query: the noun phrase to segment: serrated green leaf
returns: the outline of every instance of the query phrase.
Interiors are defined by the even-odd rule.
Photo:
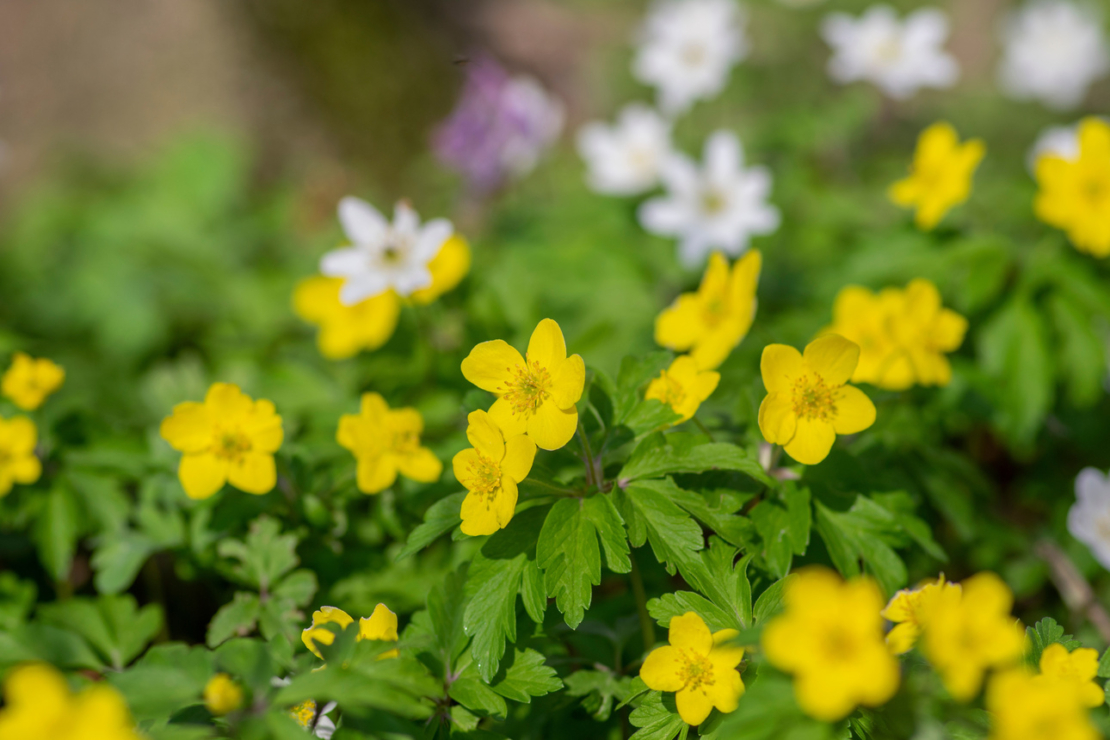
[[[477,676],[468,676],[464,675],[452,682],[448,689],[448,695],[453,699],[471,711],[484,716],[490,716],[503,719],[507,713],[507,705],[504,699],[490,688],[479,680]]]
[[[0,632],[0,666],[6,667],[25,662],[42,661],[64,668],[102,670],[105,666],[104,662],[81,636],[65,629],[44,624],[30,623],[24,624],[9,632]]]
[[[608,568],[617,573],[626,573],[631,570],[630,551],[623,521],[609,494],[602,494],[585,499],[583,503],[583,513],[594,526],[600,539]]]
[[[750,516],[762,541],[761,556],[769,571],[778,578],[782,578],[790,569],[794,555],[803,555],[808,547],[811,524],[810,493],[808,488],[799,487],[792,482],[787,482],[777,491],[770,494],[750,511]]]
[[[73,494],[64,487],[59,486],[54,488],[47,494],[43,509],[35,523],[34,538],[43,565],[54,581],[61,582],[68,579],[73,558],[76,548],[80,526],[79,513]]]
[[[505,697],[523,703],[530,703],[531,697],[537,697],[546,695],[562,688],[563,684],[554,669],[546,665],[544,657],[537,651],[529,649],[523,651],[516,649],[506,662],[501,673],[490,685],[493,690]]]
[[[670,620],[691,611],[698,614],[712,631],[729,628],[734,622],[727,612],[699,594],[687,591],[680,591],[670,594],[665,594],[660,597],[650,599],[647,603],[647,608],[650,615],[663,627],[669,626]]]
[[[1065,634],[1065,630],[1054,619],[1046,617],[1038,621],[1035,625],[1026,628],[1027,663],[1034,668],[1039,666],[1041,656],[1045,648],[1054,643],[1061,643],[1069,652],[1081,646],[1080,642],[1071,635]]]
[[[318,589],[318,583],[315,573],[306,569],[299,569],[288,574],[275,586],[272,592],[272,596],[277,599],[287,600],[297,606],[304,606],[308,604]]]
[[[434,649],[446,672],[452,671],[457,659],[466,648],[468,641],[464,628],[464,613],[466,602],[464,589],[468,565],[464,564],[454,573],[447,576],[442,587],[429,594],[427,601],[427,608],[434,639]]]
[[[38,616],[42,622],[65,628],[83,637],[89,644],[110,666],[121,669],[139,655],[162,627],[162,614],[159,605],[150,604],[139,609],[133,595],[104,595],[95,600],[80,597],[40,606]]]
[[[298,565],[299,559],[296,554],[297,538],[292,534],[281,535],[281,523],[265,515],[253,521],[245,540],[225,539],[218,544],[217,551],[221,557],[239,560],[238,564],[231,567],[230,572],[235,579],[260,591],[267,591],[284,575]]]
[[[568,627],[577,628],[592,600],[592,586],[600,584],[600,552],[597,532],[580,499],[562,499],[552,507],[543,525],[537,547],[537,562],[543,571],[547,596],[554,597]]]
[[[461,524],[460,507],[467,493],[463,491],[445,497],[429,507],[426,513],[424,522],[413,529],[408,538],[405,545],[394,559],[398,561],[420,551],[444,533]]]
[[[716,537],[711,537],[709,548],[701,551],[697,556],[679,568],[686,581],[709,599],[725,617],[724,621],[718,629],[727,628],[741,630],[751,627],[751,615],[750,586],[746,573],[747,565],[753,559],[751,554],[736,562],[738,551],[731,545]]]
[[[757,461],[749,457],[743,448],[727,443],[706,443],[704,436],[684,433],[658,434],[645,438],[637,447],[616,478],[620,481],[625,482],[680,473],[698,473],[714,469],[740,471],[769,486],[774,486],[776,482],[767,476]]]
[[[769,585],[756,601],[753,610],[753,620],[756,625],[762,625],[769,619],[781,611],[783,598],[783,590],[789,575]]]
[[[846,512],[834,512],[816,500],[816,529],[824,541],[834,564],[846,578],[861,574],[860,560],[864,561],[884,592],[889,595],[906,584],[907,576],[905,565],[887,542],[898,542],[902,531],[891,512],[863,496],[858,496],[852,507]]]
[[[123,592],[131,586],[145,562],[157,549],[155,544],[146,536],[140,533],[126,530],[101,539],[92,557],[91,564],[95,573],[94,584],[98,592],[105,594],[113,594]]]
[[[216,613],[209,624],[206,639],[206,643],[210,648],[214,648],[234,636],[245,637],[253,632],[261,611],[261,605],[257,594],[245,592],[236,592],[231,603],[223,605]]]
[[[672,574],[679,565],[690,561],[703,546],[702,529],[686,512],[674,503],[673,496],[680,490],[669,478],[661,480],[642,480],[628,484],[626,489],[614,491],[614,497],[627,526],[630,540],[633,546],[639,547],[648,541],[658,561],[664,563]]]
[[[657,691],[648,692],[629,716],[630,723],[639,729],[631,736],[630,740],[672,740],[688,727],[678,714],[674,702],[674,694],[664,695]]]
[[[1110,678],[1110,649],[1107,649],[1102,655],[1099,661],[1098,671],[1097,676],[1100,678]]]
[[[598,721],[604,722],[611,716],[614,700],[623,700],[631,694],[632,678],[627,676],[619,677],[610,670],[581,670],[571,674],[564,679],[568,696],[584,697],[583,704]]]
[[[641,357],[627,356],[622,360],[615,384],[608,382],[608,377],[600,381],[612,399],[615,424],[626,424],[628,418],[641,401],[639,392],[651,379],[655,377],[673,361],[673,353],[666,351],[657,351]]]

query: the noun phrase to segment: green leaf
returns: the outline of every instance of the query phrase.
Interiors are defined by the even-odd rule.
[[[698,557],[680,568],[685,580],[703,594],[727,617],[725,623],[715,629],[728,628],[742,630],[752,626],[752,609],[750,587],[746,572],[753,555],[749,554],[736,563],[737,550],[719,538],[711,537],[709,548],[700,552]]]
[[[146,646],[162,628],[162,613],[159,605],[151,604],[139,609],[133,595],[104,595],[95,600],[79,597],[60,602],[41,605],[37,614],[42,622],[65,628],[80,635],[114,668],[121,669],[139,655]]]
[[[239,564],[228,569],[234,578],[261,591],[267,591],[285,574],[297,566],[299,560],[296,554],[297,539],[294,534],[281,535],[281,524],[276,520],[264,515],[252,522],[245,541],[232,539],[222,540],[216,549],[221,557],[238,560]]]
[[[631,571],[630,552],[623,521],[609,493],[586,498],[583,502],[583,513],[594,526],[600,539],[607,566],[614,573],[627,573]]]
[[[1100,658],[1097,676],[1101,678],[1110,678],[1110,649],[1107,649]]]
[[[860,560],[864,561],[884,592],[889,595],[906,584],[907,576],[905,565],[888,543],[901,544],[903,531],[892,512],[860,494],[848,512],[834,512],[816,500],[816,528],[824,541],[834,564],[846,578],[861,574]]]
[[[394,560],[398,561],[420,551],[444,533],[453,529],[461,523],[460,511],[462,502],[467,494],[466,490],[445,497],[429,507],[425,515],[425,521],[412,530],[405,545]]]
[[[669,366],[673,359],[673,353],[666,351],[657,351],[642,357],[627,356],[622,359],[615,388],[605,388],[611,397],[615,424],[625,424],[636,408],[641,403],[640,390],[663,370]],[[603,386],[607,385],[606,378],[602,382]]]
[[[0,575],[0,630],[13,630],[24,623],[35,604],[37,593],[37,588],[34,582],[21,580],[16,574],[10,571],[2,571]]]
[[[29,623],[20,626],[9,632],[0,632],[0,665],[5,667],[25,662],[38,661],[46,662],[64,668],[102,670],[105,665],[84,639],[74,632],[45,624]]]
[[[482,679],[489,682],[497,672],[505,649],[505,641],[516,642],[516,597],[520,590],[526,558],[524,552],[509,560],[492,560],[479,553],[472,559],[468,572],[466,590],[470,598],[464,614],[464,631],[472,638],[471,653]]]
[[[757,461],[749,457],[743,448],[727,443],[707,443],[702,435],[679,433],[664,434],[657,433],[641,441],[618,475],[618,481],[625,482],[680,473],[698,473],[710,470],[732,470],[742,472],[759,481],[773,487],[777,482],[767,476]]]
[[[681,415],[675,412],[671,406],[653,398],[640,401],[626,416],[621,419],[621,424],[629,429],[635,436],[668,428],[674,425],[681,419]]]
[[[760,596],[755,603],[753,611],[753,619],[755,624],[762,625],[782,609],[783,591],[786,581],[791,576],[786,576],[770,585]]]
[[[1033,626],[1026,628],[1027,661],[1030,666],[1035,667],[1039,666],[1041,655],[1046,647],[1054,643],[1061,643],[1069,652],[1081,646],[1081,642],[1066,634],[1064,628],[1051,618],[1043,618]],[[1102,661],[1100,661],[1100,672],[1102,669]]]
[[[622,701],[631,694],[632,677],[626,676],[620,677],[602,666],[597,670],[581,670],[567,676],[565,680],[566,692],[569,696],[584,697],[583,704],[596,720],[603,722],[609,719],[613,708],[614,699]]]
[[[314,572],[304,569],[300,569],[287,574],[274,588],[272,594],[274,598],[287,600],[296,606],[306,606],[315,594],[318,588],[317,578]]]
[[[668,627],[671,619],[692,611],[698,614],[712,631],[729,628],[735,622],[728,613],[706,598],[697,593],[686,591],[680,591],[670,594],[665,594],[660,597],[650,599],[647,603],[648,612],[661,626]]]
[[[676,567],[691,560],[696,552],[704,546],[702,528],[672,500],[677,496],[682,496],[681,491],[670,478],[661,480],[642,480],[628,484],[627,488],[614,490],[614,497],[627,526],[630,540],[633,546],[640,547],[648,540],[658,561],[666,564],[668,571],[674,573]]]
[[[214,648],[234,636],[245,637],[253,632],[261,612],[261,604],[257,595],[249,592],[236,592],[231,603],[223,605],[216,613],[209,624],[206,639],[206,643],[210,648]]]
[[[99,593],[110,594],[121,593],[130,587],[148,558],[156,551],[157,547],[149,538],[142,534],[125,529],[108,537],[102,537],[91,559],[91,564],[95,573],[94,584]]]
[[[464,628],[465,593],[464,589],[467,571],[467,567],[465,563],[456,571],[445,578],[442,587],[434,590],[428,595],[427,608],[434,640],[433,644],[436,656],[443,665],[446,672],[453,670],[457,659],[466,647],[468,640]]]
[[[597,531],[591,517],[586,514],[583,499],[568,499],[559,500],[549,512],[541,531],[537,547],[537,562],[543,571],[547,595],[554,598],[568,626],[574,629],[580,624],[592,598],[592,586],[600,584],[601,565]]]
[[[779,579],[789,572],[794,555],[804,555],[808,546],[811,523],[810,492],[808,488],[799,488],[793,481],[788,481],[775,492],[771,493],[751,510],[750,516],[762,541],[761,555],[769,571]]]
[[[847,738],[848,734],[842,729],[838,735],[837,726],[817,721],[804,715],[795,701],[793,688],[789,678],[776,674],[765,675],[762,671],[753,683],[745,673],[745,683],[751,683],[736,711],[723,717],[715,736],[723,740],[777,740],[784,737],[793,740],[832,740],[836,738]]]
[[[563,684],[554,669],[546,665],[544,657],[537,651],[529,649],[523,651],[516,649],[504,665],[502,674],[491,684],[491,688],[500,695],[521,703],[530,703],[531,697],[537,697],[546,695],[562,688]]]
[[[688,727],[678,714],[674,702],[674,694],[664,695],[657,691],[648,692],[629,716],[630,723],[639,729],[631,736],[630,740],[671,740]]]
[[[1106,369],[1106,344],[1096,331],[1095,322],[1079,303],[1060,291],[1051,295],[1048,300],[1048,305],[1056,332],[1060,338],[1057,369],[1066,386],[1070,402],[1077,407],[1088,407],[1101,397]]]
[[[68,579],[79,533],[80,524],[78,507],[73,494],[63,487],[54,487],[46,496],[45,504],[35,524],[34,537],[43,566],[55,582],[62,582]]]
[[[473,712],[502,719],[507,715],[507,705],[504,699],[475,676],[462,675],[451,684],[448,689],[448,695],[454,700]]]

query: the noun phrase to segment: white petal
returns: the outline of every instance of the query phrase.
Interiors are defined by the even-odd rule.
[[[358,198],[348,196],[341,200],[338,207],[338,217],[347,238],[356,244],[373,244],[382,240],[388,230],[388,224],[384,217],[370,204]]]
[[[741,167],[743,155],[741,145],[737,136],[731,131],[720,130],[713,133],[706,142],[704,149],[705,168],[709,178],[715,182],[722,182],[732,178]]]
[[[679,245],[679,261],[686,269],[695,269],[701,267],[712,250],[713,246],[703,232],[698,231],[685,237]]]
[[[433,277],[424,264],[420,263],[414,263],[392,274],[392,286],[401,296],[406,296],[417,290],[430,286]]]
[[[357,248],[345,248],[326,253],[321,259],[319,265],[320,272],[324,275],[330,277],[344,277],[356,275],[364,272],[367,268],[369,256],[365,250]]]
[[[638,211],[639,222],[644,229],[654,234],[668,236],[678,235],[695,220],[688,207],[684,202],[671,198],[661,197],[648,200],[641,205]]]
[[[415,210],[404,200],[396,202],[394,213],[393,226],[394,232],[398,234],[410,234],[415,235],[419,229],[420,225],[419,217]]]
[[[1083,504],[1098,509],[1110,509],[1110,477],[1091,466],[1082,470],[1077,477],[1075,483],[1075,491],[1077,500]]]
[[[424,224],[413,248],[415,258],[421,262],[426,263],[436,256],[442,246],[451,236],[455,232],[452,223],[445,219],[434,219]]]
[[[347,306],[353,306],[368,298],[381,294],[390,287],[388,278],[383,274],[375,272],[363,272],[348,279],[341,288],[339,297],[341,303]]]

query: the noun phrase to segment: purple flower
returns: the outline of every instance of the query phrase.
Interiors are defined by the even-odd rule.
[[[512,76],[492,58],[482,57],[472,61],[467,68],[467,80],[455,109],[434,135],[434,150],[444,163],[462,173],[474,188],[487,192],[496,188],[508,177],[520,176],[532,170],[543,152],[559,136],[563,123],[563,108],[560,102],[551,96],[530,76]]]

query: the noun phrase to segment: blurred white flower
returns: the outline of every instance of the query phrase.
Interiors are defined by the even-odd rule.
[[[1035,99],[1054,109],[1061,110],[1073,108],[1081,103],[1091,83],[1110,70],[1110,55],[1099,17],[1088,7],[1060,0],[1041,0],[1030,4],[1009,16],[1003,27],[1003,55],[999,72],[1000,85],[1008,95],[1018,100]]]
[[[657,88],[659,104],[664,113],[672,116],[684,112],[697,100],[711,98],[723,91],[732,67],[746,56],[749,47],[744,33],[745,15],[734,0],[657,0],[639,32],[639,48],[633,62],[633,74],[640,81]]]
[[[652,189],[658,183],[661,164],[671,152],[670,125],[655,110],[641,104],[634,103],[624,108],[613,125],[597,122],[588,123],[580,129],[577,140],[578,150],[588,166],[587,181],[595,192],[617,195],[633,195]]]
[[[825,2],[825,0],[779,0],[779,3],[788,7],[799,8],[812,7]]]
[[[1026,160],[1027,167],[1031,173],[1035,171],[1037,162],[1042,156],[1050,155],[1069,160],[1077,158],[1079,154],[1078,124],[1068,126],[1055,126],[1045,129],[1038,137],[1028,154]]]
[[[340,301],[349,306],[391,289],[404,296],[429,285],[433,279],[426,264],[437,255],[441,246],[453,234],[453,226],[446,219],[433,219],[422,226],[416,212],[404,201],[396,203],[392,225],[369,203],[355,197],[344,197],[339,204],[338,215],[344,232],[353,245],[324,254],[320,262],[320,270],[325,276],[346,278],[340,290]]]
[[[661,179],[667,194],[644,202],[639,209],[639,219],[644,228],[652,233],[680,238],[679,257],[683,264],[692,268],[700,265],[715,248],[733,257],[742,253],[748,248],[750,236],[773,233],[780,224],[779,210],[767,202],[773,178],[767,168],[759,166],[744,169],[742,146],[733,132],[717,131],[706,141],[701,168],[690,158],[682,154],[674,154],[667,158],[661,171]]]
[[[1078,540],[1086,544],[1097,560],[1106,568],[1110,570],[1110,477],[1093,468],[1086,468],[1077,476],[1075,484],[1076,503],[1069,509],[1067,523],[1069,532]]]
[[[337,707],[336,702],[329,702],[323,708],[317,716],[313,733],[319,740],[330,740],[337,728],[335,723],[331,718],[326,715]]]
[[[922,87],[946,88],[955,84],[959,75],[959,67],[955,59],[942,49],[950,32],[946,15],[937,9],[926,8],[915,11],[900,21],[892,7],[877,4],[857,18],[841,13],[832,13],[825,18],[822,27],[822,37],[835,51],[828,65],[829,74],[836,81],[843,84],[863,80],[873,83],[889,96],[898,99],[908,98]]]

